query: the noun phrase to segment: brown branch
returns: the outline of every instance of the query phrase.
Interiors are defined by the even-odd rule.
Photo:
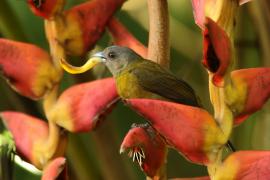
[[[167,0],[148,0],[148,4],[149,24],[149,31],[148,52],[148,59],[152,60],[162,66],[169,68],[170,62],[170,53],[169,32],[169,22],[168,5]],[[161,171],[159,172],[158,177],[159,180],[163,180],[167,179],[166,164],[164,164]],[[146,179],[150,179],[148,176]]]
[[[149,32],[148,53],[148,59],[152,60],[163,66],[168,67],[169,67],[170,48],[169,41],[169,22],[168,7],[167,0],[148,0],[149,23]]]

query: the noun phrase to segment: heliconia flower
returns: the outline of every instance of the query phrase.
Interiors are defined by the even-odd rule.
[[[208,17],[212,19],[231,37],[234,25],[235,15],[236,15],[239,3],[238,0],[192,0],[193,11],[194,17],[196,23],[200,28],[204,29],[205,25],[206,17]]]
[[[266,103],[270,96],[270,68],[252,68],[248,69],[244,69],[233,71],[231,74],[231,84],[225,87],[226,100],[235,117],[235,125],[239,124],[243,121],[250,115],[255,112],[261,109],[264,104]]]
[[[157,100],[149,99],[128,99],[127,102],[132,108],[148,120],[154,128],[165,138],[167,143],[171,146],[176,149],[188,159],[195,163],[203,164],[207,164],[212,162],[213,158],[216,158],[216,154],[226,142],[227,140],[223,133],[218,126],[213,118],[208,112],[203,109],[191,106],[169,102]]]
[[[61,44],[68,54],[75,55],[83,55],[88,51],[93,48],[96,43],[104,33],[106,26],[109,20],[120,6],[124,3],[125,0],[92,0],[71,8],[70,10],[64,11],[60,16],[55,16],[53,20],[47,22],[52,24],[55,29],[56,38],[60,45]]]
[[[210,73],[210,77],[212,82],[215,86],[222,87],[224,86],[224,77],[227,72],[229,67],[231,64],[231,53],[230,40],[226,34],[226,32],[221,29],[214,21],[209,18],[207,18],[206,26],[204,32],[203,31],[204,42],[203,61],[203,65],[207,68]]]
[[[221,164],[219,168],[217,168],[216,174],[215,174],[213,179],[221,180],[224,179],[248,180],[254,179],[263,180],[268,180],[270,177],[270,171],[269,167],[270,161],[270,151],[239,151],[232,154]]]
[[[98,80],[73,86],[64,91],[61,95],[52,109],[50,116],[53,121],[60,126],[72,132],[85,132],[94,129],[99,123],[102,118],[100,116],[104,114],[119,98],[116,91],[115,82],[113,78],[105,78],[107,79]]]
[[[38,47],[34,45],[28,44],[0,38],[0,72],[2,72],[4,76],[13,89],[23,95],[33,99],[37,99],[43,97],[46,93],[52,89],[54,85],[58,83],[61,76],[55,68],[48,53]]]
[[[65,0],[27,0],[28,5],[29,5],[31,10],[32,10],[35,15],[40,16],[47,19],[52,17],[56,14],[62,11],[63,8],[65,4]]]
[[[136,161],[149,178],[159,177],[160,173],[162,173],[164,166],[166,162],[167,149],[164,140],[150,125],[146,124],[140,125],[134,125],[129,131],[125,137],[121,145],[120,153],[128,151],[128,155],[135,161]]]
[[[109,32],[110,32],[114,40],[114,42],[116,45],[128,47],[132,49],[137,53],[143,57],[146,58],[147,56],[147,48],[132,35],[124,26],[124,25],[115,18],[113,18],[109,21],[108,26]]]
[[[49,131],[48,126],[46,122],[31,116],[22,113],[10,111],[0,112],[0,116],[6,127],[9,130],[13,137],[15,142],[16,148],[17,153],[25,160],[30,163],[36,166],[38,168],[42,170],[47,161],[55,157],[46,157],[49,159],[44,159],[45,155],[42,155],[37,151],[45,147],[49,135]],[[52,154],[57,156],[61,156],[64,154],[64,150],[66,145],[66,138],[62,137],[61,142]],[[45,152],[48,153],[50,152]]]
[[[58,180],[56,179],[62,180],[66,180],[68,179],[67,172],[66,163],[66,159],[63,157],[59,157],[55,159],[54,159],[44,168],[43,173],[41,180]]]

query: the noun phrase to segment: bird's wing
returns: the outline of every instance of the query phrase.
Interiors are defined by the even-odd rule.
[[[133,73],[136,77],[140,86],[145,90],[157,94],[174,102],[175,102],[188,105],[200,107],[200,102],[193,89],[184,81],[178,78],[172,74],[167,70],[159,65],[148,60],[144,61],[143,61],[134,67],[129,73]]]

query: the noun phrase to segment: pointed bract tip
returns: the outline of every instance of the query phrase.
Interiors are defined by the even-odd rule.
[[[119,152],[119,154],[122,154],[126,152],[126,149],[122,146],[121,145]]]

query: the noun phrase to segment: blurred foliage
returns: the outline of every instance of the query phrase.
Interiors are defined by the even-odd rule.
[[[12,139],[12,138],[11,134],[7,131],[4,131],[0,136],[0,159],[2,167],[0,167],[0,179],[12,179],[13,175],[13,165],[14,157],[15,145]]]
[[[100,151],[99,143],[95,139],[95,132],[80,134],[70,134],[70,141],[67,154],[70,175],[71,179],[76,179],[78,174],[88,172],[84,176],[92,177],[88,179],[105,179],[107,159],[103,158],[103,153],[107,153],[117,162],[123,161],[126,171],[135,179],[144,179],[144,175],[136,164],[126,156],[120,156],[117,149],[120,145],[122,140],[132,123],[140,123],[145,121],[142,118],[121,103],[116,107],[101,128],[109,128],[113,132],[115,136],[108,139],[108,145],[107,150]],[[207,74],[200,63],[202,55],[202,39],[200,30],[194,23],[190,0],[169,0],[171,43],[171,69],[177,76],[181,77],[192,85],[198,93],[201,98],[204,105],[211,111],[209,98]],[[0,5],[0,33],[2,37],[33,43],[43,48],[48,50],[48,44],[45,37],[42,19],[33,15],[28,8],[25,0],[1,0]],[[236,69],[249,67],[266,66],[266,61],[261,57],[264,57],[259,35],[263,27],[259,26],[255,26],[254,20],[261,17],[264,13],[257,14],[254,9],[262,7],[258,2],[253,2],[246,5],[240,10],[236,31],[236,43],[238,63],[236,65]],[[265,108],[261,111],[256,113],[249,118],[249,120],[239,127],[235,128],[232,136],[232,140],[237,150],[248,149],[270,149],[270,135],[269,108]],[[122,9],[117,15],[121,22],[142,42],[147,46],[148,35],[147,0],[130,0],[125,3]],[[1,94],[0,101],[0,111],[13,109],[35,115],[42,118],[42,111],[40,104],[21,97],[9,88],[5,81],[1,78],[0,83]],[[205,167],[192,164],[187,161],[174,150],[170,150],[168,158],[168,177],[189,177],[203,175],[207,174]],[[19,167],[15,167],[14,179],[26,180],[33,179],[39,179],[39,177],[32,175]],[[65,74],[62,84],[62,90],[73,84],[76,80],[73,76]],[[109,36],[105,35],[103,39],[99,41],[99,47],[104,47],[111,43]],[[83,0],[67,0],[67,8],[79,3],[83,2]],[[111,141],[115,143],[115,148],[110,147]],[[270,22],[265,20],[265,24],[269,26]],[[85,80],[90,80],[87,76]],[[123,168],[119,166],[119,171]]]

